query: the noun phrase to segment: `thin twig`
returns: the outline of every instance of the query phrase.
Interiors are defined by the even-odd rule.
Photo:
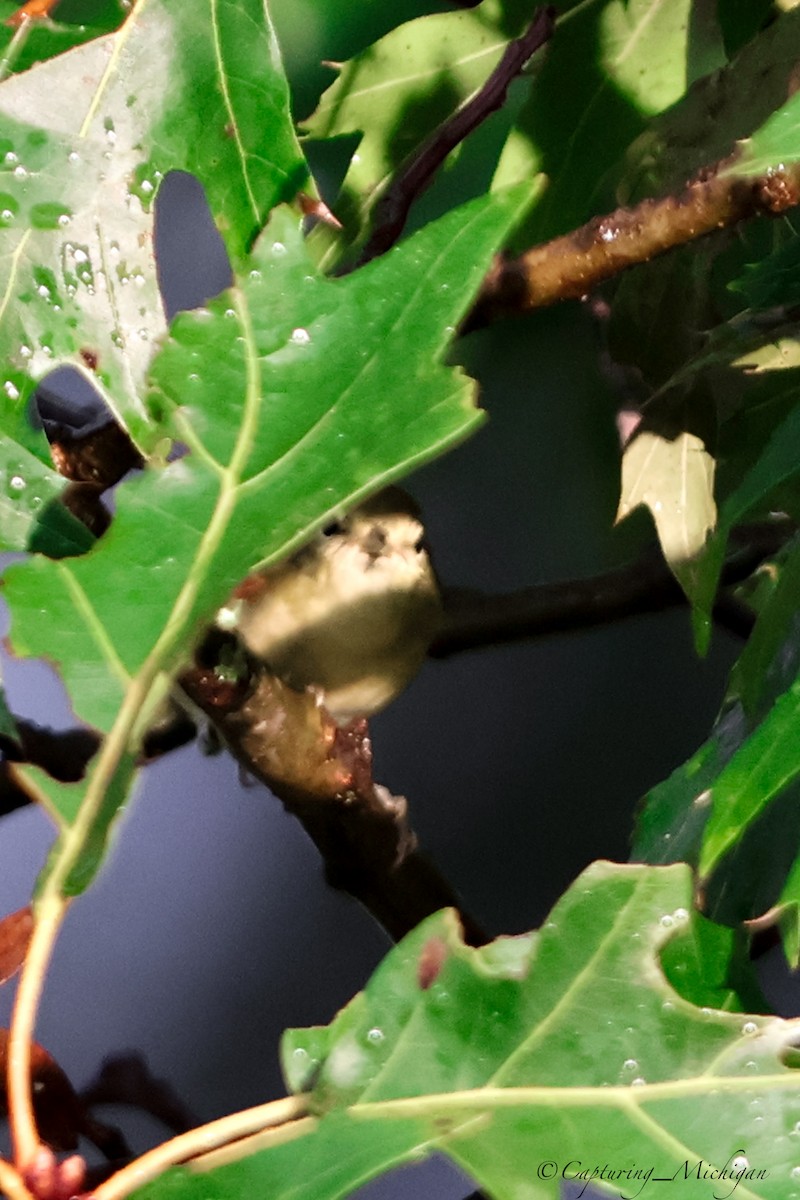
[[[501,316],[546,306],[567,299],[584,296],[600,283],[639,263],[645,262],[676,247],[758,215],[779,215],[800,203],[800,165],[782,167],[758,177],[743,177],[733,172],[734,159],[704,169],[680,194],[646,199],[631,208],[620,208],[607,215],[595,218],[577,230],[530,249],[514,260],[498,260],[484,282],[483,290],[464,327],[464,332],[482,326]]]
[[[463,651],[595,626],[688,603],[684,593],[661,556],[654,553],[637,562],[590,578],[538,585],[512,593],[492,595],[470,590],[449,589],[444,593],[445,617],[443,629],[433,642],[429,654],[440,659]],[[732,550],[720,577],[724,588],[747,578],[763,561],[783,548],[794,527],[785,522],[767,522],[735,531]],[[751,623],[746,621],[741,605],[737,605],[734,624],[732,601],[722,596],[714,613],[727,628],[741,636],[749,634]]]
[[[9,1036],[8,1053],[7,1090],[10,1127],[13,1141],[15,1165],[23,1172],[33,1161],[41,1141],[37,1127],[32,1100],[31,1053],[35,1022],[44,981],[57,935],[69,903],[65,897],[51,893],[42,897],[35,914],[36,922],[19,982]]]
[[[538,9],[530,25],[522,35],[508,44],[499,62],[482,87],[447,120],[443,122],[399,168],[375,209],[371,233],[358,258],[356,265],[361,265],[386,252],[400,237],[413,203],[428,186],[448,155],[493,112],[502,107],[511,82],[518,75],[535,52],[545,45],[552,35],[555,21],[555,9],[549,6]]]
[[[307,1115],[307,1096],[299,1095],[274,1101],[230,1115],[199,1127],[161,1144],[133,1161],[95,1189],[91,1200],[120,1200],[160,1175],[169,1167],[267,1128],[282,1126],[291,1131],[292,1124]]]

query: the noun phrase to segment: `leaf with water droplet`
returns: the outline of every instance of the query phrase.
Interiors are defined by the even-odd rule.
[[[574,883],[539,932],[475,949],[463,945],[454,913],[437,914],[424,922],[386,957],[365,987],[327,1027],[288,1031],[282,1043],[282,1063],[291,1090],[310,1090],[309,1107],[317,1117],[291,1143],[247,1147],[202,1177],[209,1195],[268,1195],[279,1200],[297,1192],[297,1178],[313,1200],[339,1198],[389,1167],[442,1153],[470,1175],[485,1194],[501,1197],[556,1196],[561,1164],[603,1164],[681,1181],[679,1191],[698,1161],[718,1171],[740,1154],[778,1184],[772,1191],[748,1182],[750,1197],[778,1196],[797,1155],[787,1156],[785,1137],[796,1121],[797,1071],[782,1060],[795,1028],[791,1021],[698,1007],[671,987],[660,967],[660,949],[685,919],[665,930],[660,917],[690,909],[693,880],[687,867],[654,868],[595,863]],[[446,1005],[419,982],[419,963],[432,938],[447,946],[439,977]],[[142,1200],[191,1197],[195,1176],[176,1170],[139,1193]],[[755,1091],[764,1100],[755,1126],[752,1105]],[[544,1187],[532,1193],[538,1163]],[[626,1196],[642,1181],[625,1180]]]
[[[107,745],[134,748],[138,729],[167,674],[177,671],[199,633],[235,586],[256,564],[281,558],[337,513],[468,435],[481,421],[472,383],[460,370],[442,365],[451,327],[462,318],[501,239],[520,211],[520,192],[481,200],[447,215],[363,270],[333,281],[313,273],[299,218],[285,208],[276,209],[247,266],[236,286],[200,311],[180,315],[152,366],[151,396],[164,430],[188,448],[180,460],[152,467],[116,488],[114,522],[88,556],[56,564],[40,557],[8,570],[5,590],[12,612],[11,642],[18,652],[46,657],[59,664],[77,715],[110,735]],[[88,881],[96,863],[82,872],[83,848],[72,838],[69,877]],[[84,823],[84,833],[108,826],[109,811],[98,806],[97,823]],[[54,796],[52,804],[63,803],[71,821],[75,800]],[[292,338],[298,328],[307,331],[308,341]],[[87,778],[87,796],[93,785],[93,766]]]
[[[153,204],[161,180],[171,170],[192,171],[205,186],[210,206],[234,260],[242,259],[272,206],[306,184],[307,170],[291,124],[288,90],[269,17],[261,0],[219,6],[211,0],[200,0],[179,14],[168,0],[143,0],[120,28],[0,84],[0,291],[5,298],[0,318],[0,355],[33,384],[57,364],[70,363],[85,371],[79,350],[87,343],[97,350],[94,378],[112,412],[145,450],[162,436],[144,402],[144,381],[156,340],[166,331],[153,254]],[[125,288],[114,266],[121,259],[137,286]],[[43,271],[50,272],[55,287],[36,278]],[[23,361],[18,348],[24,344],[33,350]],[[156,76],[162,82],[157,89],[146,82]],[[140,335],[146,313],[147,336]]]

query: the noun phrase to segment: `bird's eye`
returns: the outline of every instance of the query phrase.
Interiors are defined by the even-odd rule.
[[[337,521],[333,521],[326,525],[322,530],[323,536],[330,537],[344,533],[344,528],[341,522]]]
[[[421,534],[416,540],[413,547],[415,552],[421,552],[424,548],[424,534]]]

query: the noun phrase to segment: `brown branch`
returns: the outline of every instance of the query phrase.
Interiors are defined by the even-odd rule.
[[[521,36],[509,43],[496,67],[482,87],[447,120],[442,123],[398,169],[385,194],[375,208],[371,233],[361,252],[355,265],[361,265],[386,252],[399,238],[405,225],[411,205],[428,186],[448,155],[493,112],[504,104],[510,83],[519,74],[535,52],[547,43],[554,30],[555,9],[549,6],[538,9],[531,24]]]
[[[510,594],[489,595],[476,591],[449,589],[444,593],[445,611],[444,627],[428,651],[432,657],[443,658],[462,651],[606,624],[632,616],[655,612],[686,603],[686,596],[661,556],[654,553],[640,561],[590,578],[534,586]],[[733,549],[722,570],[721,587],[728,587],[748,577],[764,560],[781,550],[793,530],[787,522],[767,522],[737,531],[732,536]],[[721,595],[713,614],[726,628],[740,636],[747,636],[752,625],[741,606]]]
[[[366,721],[358,721],[340,729],[309,693],[297,693],[263,671],[255,673],[256,686],[243,702],[208,669],[197,667],[181,675],[180,683],[193,702],[209,715],[237,760],[269,789],[301,823],[323,856],[328,883],[358,899],[396,940],[441,907],[461,907],[454,892],[417,848],[416,838],[408,824],[406,799],[393,796],[373,780],[371,748]],[[473,945],[487,941],[483,931],[462,911],[465,939]]]
[[[704,170],[680,194],[646,199],[632,208],[620,208],[605,216],[595,218],[577,230],[530,249],[514,260],[498,260],[484,282],[483,290],[464,327],[464,331],[475,329],[499,317],[586,295],[593,287],[625,270],[693,240],[757,215],[778,215],[800,203],[800,165],[778,169],[758,177],[743,177],[730,173],[732,159]]]

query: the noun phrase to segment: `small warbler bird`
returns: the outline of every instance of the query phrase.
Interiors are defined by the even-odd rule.
[[[221,628],[234,630],[250,654],[291,687],[299,691],[310,689],[339,724],[374,714],[388,704],[418,672],[440,622],[441,604],[435,575],[423,542],[423,529],[415,503],[400,489],[390,486],[320,532],[312,542],[283,563],[249,576],[217,618]]]

